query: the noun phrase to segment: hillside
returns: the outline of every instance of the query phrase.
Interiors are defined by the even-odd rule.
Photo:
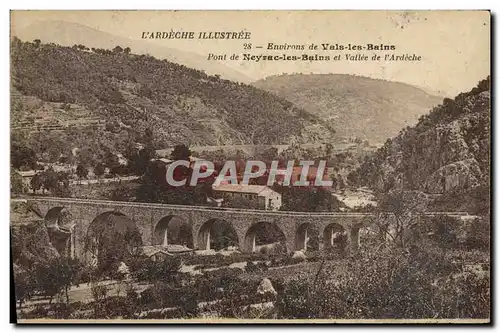
[[[445,99],[442,104],[420,118],[416,126],[406,128],[395,138],[390,140],[363,164],[356,174],[351,175],[351,180],[357,179],[359,185],[369,186],[381,193],[394,189],[414,189],[436,194],[444,194],[441,200],[442,204],[453,210],[471,207],[487,207],[489,203],[490,159],[490,128],[491,124],[490,81],[489,76],[469,92],[460,94],[454,99]],[[478,205],[473,205],[467,200],[475,200]]]
[[[58,133],[43,131],[44,138],[35,138],[33,145],[45,144],[45,149],[51,149],[51,145],[42,141],[57,140],[69,150],[85,146],[110,146],[111,150],[121,150],[126,143],[142,141],[141,136],[150,130],[156,148],[161,148],[180,144],[199,145],[242,144],[270,144],[289,143],[292,138],[300,142],[313,142],[327,139],[331,133],[318,118],[293,105],[288,101],[255,87],[222,79],[218,76],[209,76],[203,72],[150,56],[132,54],[129,49],[116,48],[112,51],[84,47],[66,47],[50,44],[23,42],[13,39],[11,52],[12,96],[11,104],[12,126],[15,130],[26,129],[30,136],[44,128]]]
[[[112,49],[119,44],[122,48],[129,47],[135,54],[148,54],[160,59],[164,59],[193,68],[204,71],[210,75],[218,74],[225,79],[246,83],[251,82],[251,79],[245,75],[217,61],[207,61],[206,57],[199,54],[183,51],[151,43],[146,41],[136,40],[121,37],[85,26],[77,23],[62,21],[38,21],[24,28],[12,31],[12,35],[17,37],[23,41],[31,41],[38,39],[45,43],[53,43],[64,46],[71,46],[80,44],[95,48]]]
[[[395,136],[404,127],[414,125],[419,117],[427,112],[431,108],[441,102],[442,98],[431,95],[418,88],[406,84],[350,75],[336,74],[294,74],[274,76],[253,83],[254,86],[276,94],[290,101],[314,115],[329,122],[340,137],[357,137],[372,143],[382,143],[388,138]]]

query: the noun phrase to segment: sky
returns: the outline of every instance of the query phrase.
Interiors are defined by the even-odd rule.
[[[25,27],[40,20],[61,20],[81,24],[119,36],[139,40],[143,32],[170,31],[246,31],[251,33],[251,40],[202,40],[196,39],[182,40],[170,39],[148,40],[152,43],[208,56],[209,53],[220,54],[244,53],[243,43],[252,43],[252,54],[282,54],[283,51],[266,51],[267,43],[292,44],[330,43],[367,45],[367,43],[393,45],[397,50],[378,52],[382,56],[387,53],[402,54],[415,54],[423,58],[418,62],[354,61],[288,61],[256,62],[226,60],[222,62],[255,80],[283,73],[344,73],[402,82],[418,86],[437,94],[450,97],[469,90],[490,73],[490,13],[486,11],[343,11],[216,11],[16,11],[11,14],[12,29]],[[315,53],[332,56],[336,54],[357,53],[353,51],[306,51],[286,51],[287,54],[300,56],[304,53]],[[375,53],[371,51],[361,51],[370,57]],[[254,49],[258,44],[264,49]]]

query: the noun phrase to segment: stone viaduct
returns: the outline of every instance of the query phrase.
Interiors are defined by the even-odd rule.
[[[86,256],[84,246],[90,224],[99,216],[103,214],[110,214],[124,215],[134,222],[142,236],[142,245],[155,245],[162,244],[170,220],[174,217],[181,218],[191,231],[194,249],[208,249],[210,245],[210,232],[213,222],[217,220],[227,222],[232,228],[237,238],[237,244],[242,252],[255,252],[255,235],[258,228],[266,224],[279,229],[284,237],[287,252],[305,248],[309,234],[313,229],[319,236],[319,248],[321,249],[333,244],[334,233],[342,233],[347,239],[347,244],[352,252],[357,250],[360,243],[360,229],[369,226],[374,214],[358,213],[313,213],[255,210],[160,204],[49,197],[33,197],[20,200],[28,203],[32,208],[43,215],[47,224],[57,224],[63,211],[71,216],[72,222],[70,246],[70,252],[73,257],[82,258]],[[466,213],[452,213],[460,218]]]

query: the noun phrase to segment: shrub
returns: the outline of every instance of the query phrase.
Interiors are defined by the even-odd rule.
[[[348,265],[343,273],[335,276],[334,281],[324,274],[320,275],[315,285],[312,281],[295,280],[286,285],[283,292],[279,293],[276,305],[280,316],[284,318],[463,318],[487,318],[489,311],[489,277],[468,274],[456,273],[453,265],[441,249],[433,247],[418,247],[414,246],[402,251],[394,248],[382,249],[376,254],[360,253],[355,260],[347,261]]]
[[[249,273],[253,273],[264,272],[268,270],[268,267],[266,263],[264,262],[259,262],[255,264],[251,261],[248,261],[246,266],[245,268],[245,272]]]
[[[149,288],[141,292],[138,301],[139,304],[148,308],[151,306],[154,307],[155,298],[156,294],[155,293],[155,289],[152,287]]]
[[[177,307],[178,309],[178,315],[182,317],[195,317],[198,313],[198,309],[199,295],[198,291],[193,285],[177,286],[172,286],[171,284],[163,282],[157,282],[154,286],[143,291],[138,303],[150,309],[156,308]]]
[[[74,305],[70,305],[65,303],[57,303],[55,304],[54,304],[50,312],[52,312],[54,318],[57,319],[66,319],[70,317],[75,311]]]
[[[135,304],[131,303],[127,297],[121,296],[113,296],[105,299],[101,301],[101,313],[99,314],[99,318],[112,318],[121,317],[126,319],[135,318],[134,313],[136,309]]]
[[[130,266],[132,275],[139,281],[147,281],[152,282],[157,281],[161,279],[165,279],[171,281],[175,279],[173,278],[177,275],[182,263],[180,259],[176,257],[166,258],[164,260],[158,261],[151,260],[150,258],[138,258],[132,261]]]
[[[264,254],[265,255],[270,253],[270,248],[266,246],[264,246],[260,248],[259,251],[260,254]]]
[[[190,288],[178,288],[181,293],[179,298],[176,303],[181,313],[181,317],[195,317],[198,315],[199,309],[198,307],[199,297],[197,290],[194,290]]]

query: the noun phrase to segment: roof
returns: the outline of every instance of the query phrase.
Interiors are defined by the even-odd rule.
[[[27,171],[16,171],[23,177],[32,177],[37,174],[37,171],[33,170],[29,170]]]
[[[59,171],[67,172],[71,172],[76,170],[76,166],[67,164],[55,163],[46,163],[40,162],[38,163],[42,165],[45,167],[45,171],[46,170],[51,167],[56,172],[61,172]]]
[[[214,191],[228,192],[237,193],[249,193],[256,194],[260,196],[267,196],[273,192],[277,193],[270,188],[264,185],[245,185],[239,184],[235,185],[231,184],[220,184],[212,187]]]
[[[167,255],[172,255],[172,253],[176,253],[189,252],[193,251],[193,250],[185,246],[176,244],[170,244],[166,246],[166,247],[162,245],[144,246],[142,248],[144,254],[149,257],[151,256],[159,253]]]

